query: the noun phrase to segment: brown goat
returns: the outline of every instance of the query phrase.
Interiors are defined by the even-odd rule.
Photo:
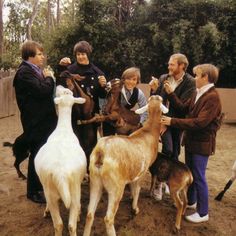
[[[157,180],[161,182],[167,182],[170,189],[170,193],[173,200],[177,208],[177,212],[175,226],[175,231],[180,230],[181,221],[182,217],[185,213],[186,208],[187,204],[187,191],[193,180],[192,174],[187,165],[179,161],[172,159],[166,155],[162,153],[158,153],[157,159],[155,161],[149,169],[151,173],[152,177],[150,192],[152,196],[155,186]],[[183,201],[181,201],[180,195],[182,194]]]
[[[78,75],[80,74],[72,74],[67,71],[65,71],[60,74],[61,83],[62,85],[67,87],[73,92],[73,96],[76,97],[81,97],[86,99],[86,102],[83,104],[74,104],[72,110],[72,123],[73,129],[80,142],[81,145],[86,154],[87,160],[88,162],[89,160],[89,156],[92,149],[95,145],[97,141],[97,135],[95,130],[96,130],[94,124],[90,124],[83,126],[78,126],[77,123],[77,119],[81,119],[85,120],[90,119],[93,117],[94,107],[94,101],[92,97],[84,92],[80,86],[78,82],[83,80],[86,78],[83,76]]]
[[[139,128],[140,116],[136,114],[132,111],[128,109],[120,104],[120,99],[119,99],[122,86],[120,79],[114,79],[107,83],[109,83],[111,87],[107,97],[107,102],[104,110],[104,114],[94,116],[93,118],[86,120],[81,120],[80,119],[79,124],[85,124],[103,122],[108,122],[113,126],[114,126],[117,134],[121,134],[128,135]]]
[[[112,236],[116,235],[114,224],[114,219],[119,206],[126,184],[130,184],[133,201],[132,202],[132,208],[135,214],[139,214],[139,209],[137,205],[140,191],[140,183],[151,165],[154,161],[157,155],[160,131],[161,106],[162,98],[159,96],[152,96],[149,98],[148,109],[149,116],[143,127],[137,130],[128,136],[120,135],[116,135],[100,138],[90,157],[90,164],[89,168],[90,172],[90,200],[87,215],[84,236],[90,235],[91,229],[93,223],[95,211],[102,194],[103,186],[108,193],[108,207],[105,219],[107,235]]]

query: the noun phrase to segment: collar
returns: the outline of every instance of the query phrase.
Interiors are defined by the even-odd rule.
[[[199,88],[196,89],[198,94],[202,94],[206,92],[212,87],[214,86],[214,83],[210,83],[206,85],[205,85],[202,87],[198,89]]]
[[[30,66],[33,70],[40,74],[41,74],[42,71],[41,68],[34,64],[28,61],[24,60],[24,62]]]

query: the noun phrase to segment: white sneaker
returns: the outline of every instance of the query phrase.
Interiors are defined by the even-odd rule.
[[[195,204],[189,205],[188,204],[186,208],[189,209],[196,209],[197,207],[197,203],[193,203]]]
[[[159,186],[153,190],[153,195],[152,195],[155,200],[157,201],[161,201],[162,199],[162,186]]]
[[[187,216],[185,216],[185,218],[186,220],[193,223],[198,223],[205,222],[209,220],[209,216],[208,214],[202,217],[198,214],[198,212],[195,213],[191,215]]]

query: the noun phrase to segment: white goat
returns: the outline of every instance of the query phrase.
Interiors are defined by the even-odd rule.
[[[114,224],[114,218],[119,206],[119,203],[123,195],[124,189],[126,184],[130,183],[132,198],[133,198],[132,207],[136,215],[140,211],[137,205],[140,189],[140,182],[157,156],[159,136],[160,132],[160,125],[161,111],[160,106],[162,100],[160,96],[153,96],[149,98],[148,109],[149,117],[142,128],[134,132],[128,136],[124,136],[120,135],[104,137],[99,140],[90,157],[90,164],[89,168],[90,172],[90,200],[87,215],[84,236],[90,235],[91,229],[93,223],[95,211],[102,194],[103,186],[108,193],[108,207],[105,219],[106,230],[108,235],[112,236],[116,235]],[[142,107],[141,110],[146,111]]]
[[[81,200],[81,183],[86,173],[87,164],[85,154],[81,147],[77,138],[73,132],[71,124],[71,111],[73,103],[77,103],[81,104],[85,102],[85,98],[74,98],[71,91],[59,85],[56,90],[56,97],[54,101],[58,106],[58,123],[56,128],[52,134],[49,137],[46,143],[40,149],[35,159],[35,167],[38,175],[43,186],[44,191],[47,204],[44,214],[45,217],[49,211],[53,221],[56,236],[62,236],[63,224],[60,214],[58,203],[59,199],[62,199],[67,209],[70,209],[68,227],[71,236],[76,236],[77,220],[78,222],[81,209],[80,198]]]

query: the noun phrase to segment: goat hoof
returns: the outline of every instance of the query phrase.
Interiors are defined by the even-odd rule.
[[[132,215],[135,216],[139,213],[139,208],[134,209],[130,210],[132,211]]]
[[[51,218],[51,216],[50,211],[44,211],[44,213],[43,217],[46,218]]]
[[[173,234],[178,235],[179,235],[180,229],[179,229],[175,226],[174,228],[173,226],[172,232]]]
[[[22,179],[22,180],[26,180],[27,178],[27,177],[23,175],[18,177]]]

